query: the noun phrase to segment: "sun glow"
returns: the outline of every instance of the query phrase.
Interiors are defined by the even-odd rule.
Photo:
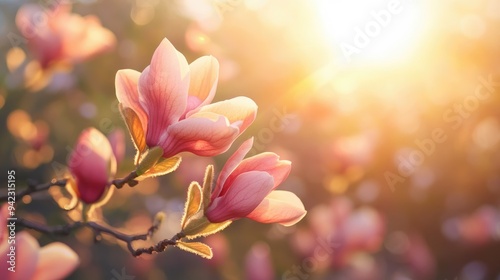
[[[333,47],[334,53],[345,59],[346,63],[357,62],[389,62],[401,60],[409,56],[421,39],[425,24],[425,19],[422,14],[423,8],[421,2],[405,0],[377,0],[373,1],[353,0],[346,1],[336,0],[316,0],[316,4],[326,39]]]

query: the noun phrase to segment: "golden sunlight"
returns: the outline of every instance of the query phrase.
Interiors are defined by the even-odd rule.
[[[345,63],[358,62],[365,63],[369,62],[384,63],[398,61],[408,57],[420,41],[426,25],[423,15],[423,3],[415,1],[391,0],[383,0],[367,1],[359,0],[345,1],[315,0],[316,6],[327,42],[332,45],[334,54],[344,58]]]

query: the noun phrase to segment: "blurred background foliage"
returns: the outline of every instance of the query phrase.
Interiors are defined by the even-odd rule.
[[[62,240],[75,250],[81,259],[81,265],[69,279],[116,279],[123,272],[141,279],[500,279],[499,255],[500,219],[500,110],[500,0],[464,1],[400,0],[400,13],[392,13],[386,25],[379,24],[372,36],[366,36],[368,26],[392,1],[341,1],[215,0],[79,1],[74,3],[73,12],[84,15],[93,14],[117,36],[117,44],[114,50],[77,65],[69,72],[57,74],[46,88],[34,91],[26,89],[21,73],[8,68],[12,34],[20,34],[15,25],[15,14],[24,1],[0,1],[0,47],[7,63],[0,64],[1,170],[16,169],[18,189],[23,188],[28,177],[43,183],[61,174],[67,157],[81,130],[92,125],[106,134],[125,127],[117,109],[113,78],[117,70],[127,68],[141,71],[147,66],[156,47],[165,36],[191,61],[202,55],[214,55],[221,64],[216,101],[240,95],[251,97],[260,106],[257,119],[231,150],[251,136],[255,137],[254,153],[272,151],[293,162],[292,173],[282,187],[296,193],[304,202],[309,213],[302,222],[290,228],[241,220],[206,241],[214,248],[214,258],[210,262],[172,248],[158,255],[135,259],[111,239],[95,245],[91,232],[83,230]],[[178,226],[186,189],[191,180],[200,180],[207,164],[214,163],[219,171],[231,151],[212,159],[185,155],[180,169],[169,175],[144,181],[136,187],[119,190],[101,211],[105,221],[126,232],[145,232],[157,211],[168,211],[168,220],[156,238],[170,238]],[[17,213],[48,224],[62,223],[67,219],[49,193],[40,193],[24,199]],[[120,175],[126,175],[133,167],[134,145],[127,139],[127,157],[119,166]],[[431,138],[437,128],[445,139],[427,153],[416,143]],[[54,238],[33,232],[43,245]],[[330,238],[333,250],[327,250],[319,245]],[[314,254],[318,247],[328,254],[323,258]],[[344,51],[350,46],[360,51],[349,55]],[[358,44],[361,37],[363,31],[369,43]],[[477,87],[487,98],[476,99]],[[30,56],[28,48],[22,43],[20,47]]]

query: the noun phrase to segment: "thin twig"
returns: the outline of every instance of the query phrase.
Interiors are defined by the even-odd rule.
[[[66,184],[68,179],[64,179],[56,180],[54,179],[50,182],[41,184],[37,184],[32,181],[27,182],[28,187],[21,191],[16,193],[15,197],[16,201],[21,200],[25,196],[30,194],[47,190],[53,186],[57,186],[64,187]],[[115,185],[119,189],[123,187],[126,183],[132,187],[136,185],[139,181],[133,180],[139,176],[134,170],[125,177],[120,179],[116,179],[110,182],[109,185]],[[11,196],[7,194],[0,196],[0,202],[6,202]]]
[[[20,226],[25,228],[32,229],[39,232],[52,235],[61,235],[65,236],[71,234],[72,231],[83,226],[83,222],[77,222],[70,224],[61,225],[55,226],[51,226],[51,227],[31,221],[18,217],[16,221],[16,225],[20,225]]]
[[[36,192],[39,192],[47,190],[51,187],[54,186],[58,186],[63,187],[67,184],[67,179],[62,179],[58,180],[51,180],[53,181],[47,183],[39,184],[38,185],[32,182],[28,182],[28,187],[25,189],[15,194],[16,201],[22,199],[24,196],[29,195]],[[6,194],[7,195],[4,195],[0,196],[0,202],[4,202],[7,201],[10,196]]]
[[[151,246],[148,248],[140,248],[136,250],[132,254],[135,256],[139,256],[144,253],[149,254],[151,254],[155,252],[159,253],[165,251],[168,246],[173,246],[177,244],[177,242],[185,236],[183,233],[178,233],[170,239],[166,239],[159,242],[155,245]]]
[[[161,241],[157,244],[148,248],[144,248],[134,249],[132,243],[137,240],[147,240],[157,228],[157,225],[152,226],[146,234],[131,235],[125,234],[91,221],[87,222],[75,222],[71,224],[53,226],[49,226],[30,221],[23,218],[18,218],[16,223],[22,227],[34,230],[43,233],[53,235],[68,235],[73,231],[79,228],[86,227],[92,229],[96,237],[103,234],[109,235],[126,243],[129,251],[134,257],[139,256],[144,253],[151,254],[154,252],[163,252],[170,245],[174,245],[185,235],[180,233],[169,239]]]
[[[120,179],[116,179],[110,182],[110,185],[113,185],[118,189],[122,188],[125,184],[127,184],[131,187],[132,187],[138,184],[138,180],[133,180],[139,176],[136,172],[135,170],[134,170],[125,177]]]

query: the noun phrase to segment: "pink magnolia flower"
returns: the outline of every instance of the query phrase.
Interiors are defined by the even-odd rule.
[[[69,165],[70,171],[75,180],[78,197],[84,202],[89,204],[97,202],[102,196],[108,186],[109,177],[114,174],[116,166],[116,162],[111,145],[106,137],[100,132],[94,128],[88,128],[80,134],[74,150],[69,157]]]
[[[15,236],[15,244],[16,248],[15,255],[15,272],[9,271],[11,256],[8,254],[12,254],[10,248],[13,244],[8,243],[8,238],[10,229],[6,226],[7,208],[7,204],[4,204],[0,211],[0,220],[2,224],[0,227],[0,279],[5,280],[23,280],[27,279],[38,280],[62,279],[68,276],[79,264],[79,259],[76,253],[65,244],[58,242],[54,242],[41,248],[36,239],[26,232],[18,232]]]
[[[274,153],[264,153],[242,160],[253,145],[253,137],[243,143],[239,149],[230,157],[219,175],[214,191],[211,197],[211,202],[205,213],[206,218],[213,223],[217,223],[246,217],[262,223],[279,223],[288,226],[295,224],[305,216],[306,212],[300,199],[293,193],[286,191],[276,191],[276,187],[288,177],[291,167],[291,162],[282,160]]]
[[[237,137],[252,123],[255,118],[257,106],[251,99],[244,97],[238,97],[216,103],[210,104],[214,97],[217,85],[219,65],[216,59],[210,56],[201,57],[188,65],[184,56],[178,52],[175,48],[167,39],[163,39],[153,55],[150,65],[146,67],[142,73],[128,69],[118,71],[116,77],[116,95],[122,106],[132,109],[137,115],[141,123],[147,146],[151,148],[158,146],[162,148],[164,152],[163,157],[167,158],[185,151],[202,156],[214,156],[226,151]]]
[[[487,244],[500,237],[500,211],[489,205],[483,205],[472,213],[463,216],[452,218],[446,221],[443,226],[444,235],[451,239],[458,239],[463,242],[473,245],[482,245]]]
[[[291,243],[294,248],[305,257],[319,255],[326,255],[328,260],[326,263],[336,267],[347,267],[352,260],[351,256],[357,253],[367,254],[377,252],[381,247],[383,243],[385,231],[385,220],[381,213],[372,207],[366,206],[355,208],[352,201],[348,198],[344,196],[339,196],[332,200],[330,204],[323,204],[315,206],[311,211],[309,218],[310,227],[304,232],[296,232]]]
[[[42,69],[48,68],[55,63],[64,62],[74,63],[83,61],[94,55],[107,51],[113,48],[116,42],[115,37],[111,31],[102,27],[98,18],[91,15],[83,17],[77,14],[70,13],[71,5],[59,5],[51,9],[44,9],[41,5],[33,4],[26,4],[21,7],[16,16],[16,23],[23,36],[27,39],[30,48],[39,62]]]

